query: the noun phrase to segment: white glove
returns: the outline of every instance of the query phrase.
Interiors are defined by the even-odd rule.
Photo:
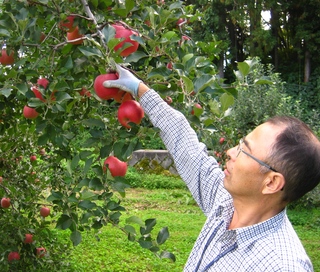
[[[131,72],[117,64],[115,64],[117,73],[118,73],[119,77],[117,80],[108,80],[103,82],[103,86],[109,88],[118,88],[125,91],[130,93],[131,94],[135,97],[139,96],[138,95],[138,91],[139,85],[142,81],[134,76]]]

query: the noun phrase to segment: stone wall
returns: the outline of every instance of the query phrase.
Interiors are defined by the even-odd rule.
[[[175,167],[173,160],[171,156],[167,150],[138,150],[134,151],[131,158],[127,163],[131,166],[139,165],[139,162],[147,160],[149,162],[149,166],[151,169],[156,166],[155,165],[159,166],[159,165],[165,170],[167,170],[176,175],[178,174]]]

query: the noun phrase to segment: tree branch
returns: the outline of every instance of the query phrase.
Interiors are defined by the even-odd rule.
[[[105,48],[107,51],[108,49],[108,48],[105,41],[103,33],[102,33],[95,17],[91,11],[89,6],[87,0],[81,0],[82,3],[84,7],[85,11],[87,15],[93,22],[96,28],[98,36],[99,36],[102,44]]]

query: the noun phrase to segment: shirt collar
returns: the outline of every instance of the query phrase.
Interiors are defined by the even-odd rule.
[[[267,220],[251,226],[235,229],[237,235],[237,239],[238,247],[243,247],[252,242],[253,240],[257,240],[269,234],[270,233],[274,232],[280,228],[286,216],[286,208],[279,213],[273,217]]]

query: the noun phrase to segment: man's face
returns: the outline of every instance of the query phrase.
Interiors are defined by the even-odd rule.
[[[237,145],[227,151],[227,154],[230,158],[226,164],[224,184],[225,187],[233,197],[242,197],[259,198],[264,184],[263,182],[270,171],[262,172],[260,171],[261,165],[251,157],[240,151]],[[243,150],[256,158],[264,162],[269,153],[274,142],[277,136],[284,128],[267,123],[264,124],[260,125],[244,138],[241,147]]]

